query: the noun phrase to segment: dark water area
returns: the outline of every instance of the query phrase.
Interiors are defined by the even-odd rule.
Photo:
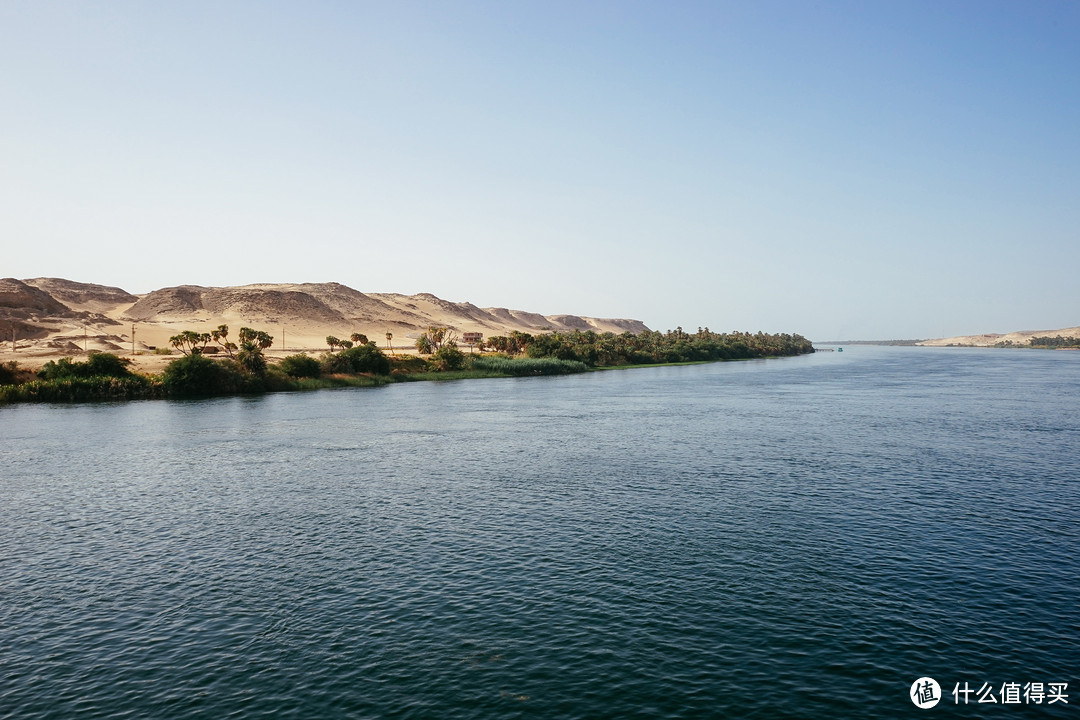
[[[0,408],[0,718],[705,718],[1080,717],[1080,352],[853,347],[807,357],[593,373],[580,376],[431,383],[198,401]],[[1067,703],[1001,702],[1010,683],[1066,683]],[[918,709],[908,696],[913,681],[936,678],[944,697],[934,709]],[[995,705],[952,695],[957,686],[992,686]]]

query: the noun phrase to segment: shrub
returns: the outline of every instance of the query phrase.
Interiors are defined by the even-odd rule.
[[[132,364],[130,360],[108,353],[91,353],[86,364],[89,377],[99,376],[106,377],[128,377],[132,375],[128,367]]]
[[[427,371],[427,362],[422,358],[415,355],[399,355],[390,359],[391,369],[393,374],[406,374],[421,373]]]
[[[297,379],[283,372],[278,365],[269,365],[266,372],[259,380],[262,385],[262,389],[266,391],[284,391],[300,389]],[[252,387],[252,392],[256,389]]]
[[[433,369],[440,371],[445,371],[460,370],[465,366],[466,358],[465,354],[456,347],[451,345],[445,345],[437,350],[432,356],[429,362]]]
[[[390,374],[390,361],[374,344],[362,344],[345,350],[339,354],[348,364],[350,371],[357,373]]]
[[[41,367],[37,373],[38,378],[45,381],[66,378],[77,377],[79,371],[75,363],[69,356],[55,361],[50,361]]]
[[[14,385],[23,380],[26,372],[20,369],[15,361],[0,364],[0,385]]]
[[[316,378],[320,376],[321,372],[319,361],[305,354],[295,354],[283,358],[277,367],[286,374],[293,377],[309,377]]]
[[[163,384],[168,393],[177,396],[202,396],[235,393],[246,389],[243,376],[233,364],[227,361],[214,361],[196,352],[173,361],[163,371]]]
[[[0,385],[13,385],[16,381],[17,364],[13,361],[8,363],[0,364]]]
[[[322,355],[319,361],[320,369],[322,374],[335,374],[351,372],[351,367],[347,359],[340,353],[327,352]]]
[[[152,351],[156,355],[172,355],[174,351],[170,348],[164,347],[157,347]]]
[[[133,376],[128,367],[132,362],[109,353],[94,352],[90,354],[87,361],[74,361],[69,357],[46,363],[38,372],[38,377],[43,380],[55,380],[67,378],[80,378],[103,377],[125,378]]]

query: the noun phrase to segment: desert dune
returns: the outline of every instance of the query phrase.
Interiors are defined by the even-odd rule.
[[[1030,346],[1032,337],[1080,337],[1080,327],[1070,327],[1053,330],[1035,330],[1015,331],[1002,334],[990,333],[926,340],[916,344],[923,346],[933,346],[937,347],[956,346],[992,347],[1001,343],[1010,343],[1014,346]]]
[[[431,324],[451,328],[459,334],[476,331],[487,337],[518,331],[532,333],[581,329],[615,333],[648,331],[640,320],[606,319],[564,314],[551,315],[501,308],[480,308],[468,302],[453,302],[428,294],[364,293],[339,283],[259,284],[229,287],[175,286],[136,296],[120,288],[53,278],[16,279],[6,278],[0,280],[0,361],[14,360],[31,368],[55,358],[93,351],[113,352],[133,359],[141,370],[157,371],[174,358],[154,353],[170,347],[169,338],[187,329],[206,333],[221,325],[229,325],[231,338],[245,325],[274,335],[270,356],[327,350],[325,339],[330,334],[346,340],[352,333],[362,333],[385,350],[389,348],[385,334],[391,333],[393,352],[412,352],[415,338]]]

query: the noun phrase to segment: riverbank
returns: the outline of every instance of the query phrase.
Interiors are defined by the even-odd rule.
[[[435,369],[419,358],[403,361],[397,369],[387,365],[386,372],[312,372],[312,376],[298,377],[283,371],[281,363],[269,366],[260,373],[241,372],[231,360],[217,361],[198,355],[176,358],[159,374],[132,372],[129,360],[105,353],[92,353],[85,362],[64,358],[46,363],[35,371],[10,363],[0,366],[0,404],[109,401],[264,394],[270,392],[292,392],[351,387],[372,387],[401,382],[433,381],[568,374],[588,371],[584,363],[548,358],[476,358],[466,367]],[[418,365],[421,369],[410,372],[402,368]]]
[[[535,336],[522,333],[488,339],[484,344],[497,352],[463,353],[447,335],[447,328],[430,328],[416,344],[422,355],[387,355],[363,335],[354,335],[355,342],[327,338],[328,345],[342,349],[319,354],[303,353],[274,357],[271,353],[272,335],[245,327],[240,330],[237,344],[228,340],[228,327],[222,326],[210,334],[187,331],[170,339],[182,356],[166,353],[128,357],[102,352],[90,352],[84,360],[67,357],[50,360],[36,368],[25,368],[12,361],[0,365],[0,402],[61,402],[176,397],[197,397],[252,394],[352,385],[371,385],[397,381],[440,380],[568,374],[599,368],[630,367],[800,355],[815,352],[812,344],[800,335],[755,333],[715,333],[703,328],[692,334],[681,331],[612,334],[591,332],[551,333]],[[148,359],[154,359],[161,372],[147,372]]]
[[[111,401],[264,394],[270,392],[297,392],[352,387],[375,387],[398,383],[546,376],[589,372],[706,364],[730,360],[708,360],[631,364],[591,367],[582,362],[552,358],[510,358],[503,356],[465,355],[465,367],[454,369],[391,372],[386,374],[374,373],[334,373],[311,377],[294,377],[286,375],[274,364],[266,375],[254,378],[250,384],[229,386],[228,390],[220,391],[221,386],[207,385],[207,392],[178,391],[176,384],[170,384],[166,371],[170,364],[182,358],[171,357],[161,373],[147,373],[129,370],[135,364],[128,359],[102,353],[91,353],[86,362],[61,357],[59,366],[54,359],[33,369],[8,362],[0,366],[0,406],[20,403],[107,402]],[[80,370],[103,358],[116,358],[107,374],[93,374],[94,370]],[[423,359],[414,357],[402,364],[414,365]],[[56,367],[77,368],[58,374]],[[212,366],[222,365],[221,361],[211,361]]]

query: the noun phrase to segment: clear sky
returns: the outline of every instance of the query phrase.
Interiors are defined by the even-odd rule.
[[[639,318],[652,327],[801,333],[812,339],[907,338],[1080,325],[1080,2],[1063,1],[659,2],[265,2],[59,2],[0,2],[0,277],[55,276],[143,292],[170,285],[337,281],[368,292],[431,292],[443,298],[540,312]]]

